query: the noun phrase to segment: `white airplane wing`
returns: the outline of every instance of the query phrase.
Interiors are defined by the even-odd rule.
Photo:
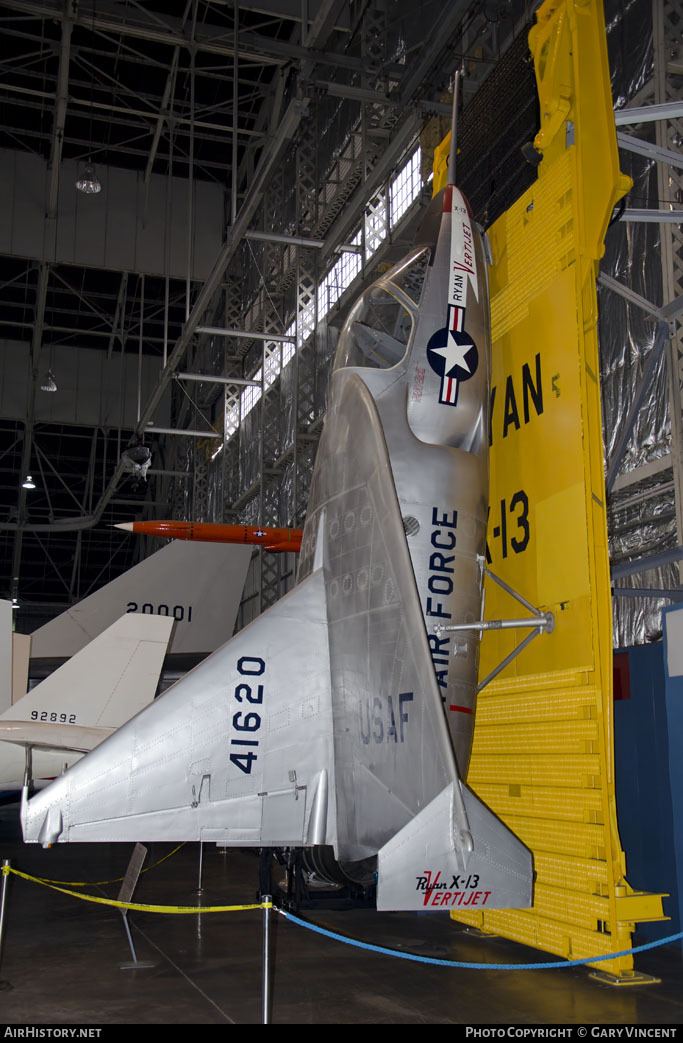
[[[301,556],[301,580],[294,590],[22,808],[26,842],[169,840],[214,840],[222,845],[285,846],[332,845],[338,858],[351,861],[379,855],[378,905],[382,908],[432,908],[437,893],[440,909],[459,904],[491,907],[530,905],[532,872],[529,852],[459,781],[438,689],[380,423],[372,397],[359,377],[337,379],[317,459]]]
[[[115,728],[89,728],[83,726],[33,721],[29,722],[10,720],[0,722],[0,741],[37,750],[62,751],[85,753],[89,751],[114,732]],[[3,755],[0,751],[0,763]]]

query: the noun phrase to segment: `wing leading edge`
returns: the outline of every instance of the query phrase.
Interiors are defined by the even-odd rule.
[[[24,839],[44,843],[96,840],[214,840],[224,845],[291,846],[332,845],[338,858],[354,860],[379,853],[378,905],[384,908],[424,908],[422,880],[428,870],[478,881],[478,904],[522,906],[531,903],[530,853],[459,781],[441,704],[381,426],[373,398],[358,375],[336,379],[314,473],[298,584],[295,589],[24,807]],[[512,872],[502,864],[509,853],[514,855]]]

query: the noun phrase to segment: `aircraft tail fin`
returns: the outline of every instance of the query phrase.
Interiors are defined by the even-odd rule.
[[[24,819],[24,839],[28,842],[173,839],[206,841],[241,846],[302,846],[309,843],[332,844],[334,836],[332,725],[324,584],[321,568],[181,679],[165,693],[29,802]]]
[[[31,639],[30,635],[13,632],[13,609],[17,606],[12,602],[0,599],[0,714],[7,711],[15,703],[26,694],[27,689]]]
[[[530,853],[504,824],[469,790],[455,779],[436,798],[380,849],[378,857],[378,910],[394,910],[480,908],[522,908],[531,906],[533,878]],[[466,810],[471,840],[463,865],[461,839],[453,836],[455,787],[460,787]]]
[[[206,655],[221,645],[232,635],[252,551],[250,547],[224,544],[197,543],[175,540],[65,611],[32,634],[31,656],[35,658],[62,658],[74,655],[126,612],[138,619],[143,615],[166,616],[177,623],[169,652]]]
[[[154,698],[163,661],[171,635],[173,620],[166,617],[124,615],[90,643],[0,716],[0,727],[8,721],[112,729],[121,725]]]

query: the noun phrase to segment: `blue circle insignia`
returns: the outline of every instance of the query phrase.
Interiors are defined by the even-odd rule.
[[[470,335],[465,332],[443,328],[434,333],[427,344],[427,359],[432,370],[443,379],[449,378],[458,381],[466,381],[474,375],[478,367],[478,352],[475,344]]]

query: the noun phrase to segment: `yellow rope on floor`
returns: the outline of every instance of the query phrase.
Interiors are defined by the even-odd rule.
[[[2,875],[14,874],[19,877],[82,900],[110,906],[117,908],[156,913],[173,914],[200,914],[222,912],[229,912],[259,909],[272,909],[272,902],[225,906],[163,906],[138,903],[126,903],[111,899],[82,894],[53,884],[47,881],[22,872],[9,866],[2,866]]]
[[[73,887],[102,886],[123,881],[124,876],[109,880],[97,881],[87,881],[83,882],[71,881],[53,880],[46,878],[32,878],[48,885],[52,884],[56,886]],[[182,842],[155,863],[142,869],[141,873],[145,873],[157,867],[173,855],[184,846],[186,842]]]

